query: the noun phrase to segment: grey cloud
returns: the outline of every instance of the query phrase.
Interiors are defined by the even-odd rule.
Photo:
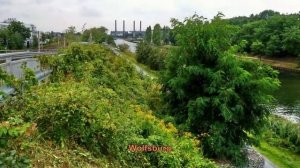
[[[85,7],[80,8],[80,15],[84,16],[85,17],[100,17],[101,15],[101,14],[98,10],[91,8],[87,7],[83,6]]]
[[[9,0],[0,0],[0,4],[2,5],[9,4],[12,2]]]
[[[89,27],[96,26],[104,26],[110,29],[114,29],[114,19],[122,20],[124,19],[129,21],[136,20],[142,20],[144,28],[149,25],[154,25],[155,23],[159,23],[163,25],[170,25],[169,18],[176,18],[181,20],[194,14],[195,12],[208,18],[211,18],[216,15],[218,11],[222,11],[227,17],[231,17],[241,15],[249,15],[252,13],[258,13],[265,9],[271,9],[286,13],[299,12],[300,0],[285,0],[284,2],[281,0],[242,0],[233,0],[228,3],[228,0],[153,0],[71,0],[0,0],[0,21],[1,21],[10,17],[14,17],[27,23],[32,23],[42,30],[52,30],[59,31],[64,30],[67,26],[72,25],[76,26],[78,28],[82,27],[83,23],[87,22]],[[129,28],[132,24],[128,22],[128,26]]]

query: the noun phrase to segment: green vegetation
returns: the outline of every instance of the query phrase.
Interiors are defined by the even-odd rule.
[[[167,59],[166,71],[163,77],[163,86],[164,100],[168,105],[168,109],[166,113],[175,117],[176,121],[182,129],[190,131],[199,137],[203,147],[204,154],[214,157],[231,159],[234,163],[242,163],[243,159],[243,154],[240,150],[247,144],[252,144],[254,139],[248,136],[247,131],[254,135],[259,134],[259,131],[269,113],[267,106],[272,99],[270,92],[278,88],[279,84],[277,77],[278,72],[267,66],[261,64],[237,59],[230,48],[230,39],[236,29],[221,19],[222,14],[218,14],[211,22],[207,22],[204,18],[196,15],[187,19],[183,22],[173,19],[172,23],[177,37],[176,42],[178,47],[173,49]]]
[[[145,34],[145,42],[149,44],[151,43],[152,39],[152,30],[150,25],[149,27],[147,27]]]
[[[18,21],[12,21],[8,27],[3,29],[0,29],[0,48],[4,49],[7,45],[8,49],[23,49],[25,40],[30,37],[30,31],[29,29],[25,27],[23,23]]]
[[[158,46],[162,45],[161,44],[162,38],[161,30],[161,26],[158,24],[157,24],[154,26],[152,40],[153,40],[153,44],[157,45]]]
[[[30,91],[26,91],[21,95],[9,98],[0,107],[0,131],[13,129],[6,134],[1,134],[6,143],[0,152],[6,152],[1,158],[8,158],[13,161],[8,164],[1,159],[1,164],[8,166],[13,162],[19,164],[23,167],[30,165],[36,167],[165,167],[200,167],[207,168],[217,166],[202,156],[201,151],[198,147],[200,143],[194,136],[189,133],[179,132],[172,124],[157,118],[152,114],[152,110],[159,106],[160,85],[145,77],[141,77],[132,65],[121,57],[114,56],[111,51],[99,45],[72,45],[57,57],[41,57],[41,62],[44,68],[51,67],[53,73],[49,83],[38,86],[32,86]],[[173,149],[170,153],[164,152],[130,152],[127,146],[132,144],[143,145],[169,146]],[[28,80],[33,79],[28,76]],[[8,153],[5,151],[13,151]]]
[[[105,42],[107,36],[106,31],[107,33],[107,29],[104,27],[100,27],[98,28],[94,28],[88,29],[84,31],[81,38],[82,38],[82,41],[89,42],[89,41],[92,42],[100,43]]]
[[[300,156],[300,123],[297,124],[286,121],[286,120],[276,116],[272,116],[268,121],[268,122],[265,126],[263,133],[261,137],[264,141],[273,146],[277,146],[283,148],[288,149],[288,150],[298,154],[299,158]]]
[[[273,163],[280,168],[294,168],[299,167],[300,163],[300,158],[299,154],[296,154],[286,149],[281,147],[277,147],[276,145],[271,145],[262,140],[260,142],[260,146],[256,148],[258,151],[266,157]]]
[[[236,56],[237,52],[246,52],[259,55],[280,56],[286,55],[299,56],[300,35],[298,22],[299,14],[283,15],[270,10],[248,17],[240,17],[224,20],[221,12],[210,21],[197,15],[187,18],[182,22],[172,18],[172,29],[155,24],[152,34],[150,25],[146,31],[145,41],[138,44],[136,55],[128,51],[129,46],[125,44],[118,46],[121,52],[121,57],[116,56],[107,48],[99,44],[104,42],[115,46],[113,37],[107,34],[107,29],[103,27],[88,29],[79,34],[73,25],[67,29],[65,35],[68,44],[82,40],[96,44],[83,45],[73,44],[54,57],[39,57],[43,68],[51,68],[53,71],[49,82],[38,86],[33,72],[24,66],[25,78],[18,81],[0,69],[1,84],[12,86],[16,91],[16,96],[6,98],[0,106],[0,166],[9,167],[14,164],[20,167],[136,167],[216,167],[216,164],[205,158],[205,156],[218,160],[228,160],[237,165],[243,164],[245,160],[243,149],[246,145],[255,145],[261,142],[258,150],[276,164],[283,167],[299,167],[300,124],[293,124],[277,117],[270,116],[269,104],[273,101],[272,92],[279,87],[278,72],[266,65]],[[127,149],[131,145],[151,145],[172,147],[172,152],[132,152]],[[141,75],[132,64],[148,71],[150,77]],[[0,40],[3,45],[8,31],[0,30]],[[20,41],[24,34],[17,32],[10,38]],[[161,46],[171,44],[176,46]],[[156,79],[160,78],[160,85]]]
[[[292,123],[284,119],[277,116],[270,116],[267,123],[264,127],[261,135],[257,137],[260,143],[257,149],[264,155],[275,164],[281,168],[294,168],[300,166],[300,123]]]
[[[82,41],[87,42],[91,42],[100,43],[107,42],[107,43],[115,46],[114,40],[113,37],[107,34],[107,28],[103,27],[95,28],[97,27],[89,29],[84,30],[84,31],[81,36]]]
[[[299,21],[300,17],[299,13],[297,14],[281,14],[277,12],[270,10],[266,10],[257,15],[252,15],[249,17],[236,17],[228,20],[230,23],[239,27],[239,31],[236,33],[235,40],[238,44],[241,40],[247,40],[247,44],[244,51],[255,54],[271,56],[275,57],[292,56],[299,56],[300,52],[298,47],[300,43],[300,23]]]
[[[168,52],[168,50],[162,47],[156,47],[146,43],[142,42],[140,42],[137,46],[136,53],[137,61],[144,64],[149,66],[151,69],[156,70],[160,70],[164,69],[164,62],[167,56]]]
[[[78,33],[77,35],[76,28],[75,26],[69,26],[65,31],[64,37],[67,44],[65,45],[68,45],[74,42],[79,42],[80,40],[80,36]]]

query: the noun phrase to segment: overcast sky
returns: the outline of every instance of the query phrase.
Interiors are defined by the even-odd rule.
[[[14,18],[25,23],[30,23],[36,25],[39,30],[46,31],[64,31],[68,26],[72,25],[76,26],[76,31],[81,31],[83,25],[86,23],[86,28],[104,26],[111,30],[114,29],[114,20],[118,19],[118,30],[122,30],[122,19],[126,20],[126,30],[132,30],[133,20],[136,20],[136,26],[138,27],[139,21],[142,20],[144,29],[149,25],[153,25],[158,22],[162,25],[169,25],[170,18],[175,18],[182,19],[192,15],[196,12],[198,14],[208,18],[211,18],[220,11],[224,13],[226,17],[241,16],[248,16],[253,13],[258,13],[266,9],[270,9],[278,11],[282,13],[298,13],[300,10],[300,0],[0,0],[0,22],[8,18]]]

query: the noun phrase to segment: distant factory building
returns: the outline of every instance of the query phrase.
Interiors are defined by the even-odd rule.
[[[125,26],[125,20],[123,20],[123,29],[122,31],[118,31],[117,28],[117,20],[115,20],[115,31],[111,31],[110,35],[111,35],[116,38],[134,38],[132,39],[144,38],[145,34],[145,31],[142,31],[142,23],[140,20],[140,27],[138,31],[136,30],[135,25],[135,21],[133,21],[133,30],[131,31],[126,31]]]

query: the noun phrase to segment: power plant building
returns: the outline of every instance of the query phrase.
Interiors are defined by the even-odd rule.
[[[134,20],[133,23],[133,30],[131,31],[126,31],[125,24],[125,20],[123,20],[123,29],[120,31],[118,31],[117,22],[117,20],[115,20],[115,30],[113,31],[111,31],[111,35],[116,38],[134,38],[132,39],[143,38],[145,35],[145,31],[142,31],[142,23],[140,20],[139,30],[136,30],[136,25]]]

